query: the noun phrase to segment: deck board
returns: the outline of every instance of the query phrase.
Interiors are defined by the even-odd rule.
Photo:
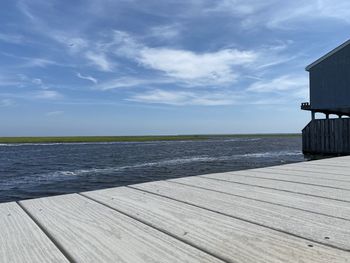
[[[168,182],[158,182],[154,183],[148,183],[132,186],[134,187],[162,195],[207,209],[264,226],[273,229],[285,232],[312,240],[325,244],[327,244],[350,251],[350,221],[327,217],[281,206],[234,196],[190,186],[181,185]],[[197,185],[198,183],[203,180],[197,180]],[[328,237],[331,239],[324,239]]]
[[[240,183],[241,184],[257,186],[274,189],[309,195],[337,200],[346,202],[350,202],[350,191],[341,189],[336,189],[328,187],[314,185],[310,185],[291,182],[279,181],[274,180],[255,177],[241,176],[237,174],[225,173],[220,173],[216,174],[212,174],[200,176],[203,177],[224,180],[228,182]]]
[[[36,224],[31,219],[17,203],[5,203],[0,205],[0,262],[26,263],[37,262],[69,262],[59,250]]]
[[[313,165],[303,163],[300,163],[296,164],[291,164],[280,166],[271,167],[272,169],[276,169],[277,167],[280,169],[289,170],[294,171],[292,170],[305,171],[320,173],[323,173],[333,175],[343,175],[349,177],[350,177],[350,168],[344,167],[338,167],[322,166],[317,164]]]
[[[248,185],[245,185],[233,183],[223,183],[220,181],[214,179],[201,177],[200,180],[192,180],[192,176],[188,178],[184,178],[180,180],[172,180],[168,182],[180,182],[191,186],[200,187],[210,190],[221,192],[241,197],[275,204],[283,206],[325,215],[332,217],[336,217],[350,220],[350,205],[347,203],[330,199],[326,199],[317,197],[301,195],[296,193],[287,192],[265,188]]]
[[[263,168],[257,169],[251,172],[258,172],[270,174],[276,174],[285,175],[289,176],[290,175],[294,177],[302,177],[311,179],[317,181],[315,180],[321,179],[329,181],[338,182],[344,182],[349,183],[350,181],[350,177],[345,175],[337,175],[326,173],[312,171],[308,171],[298,170],[297,168],[290,170],[292,169],[285,169],[277,167],[265,167],[267,168]]]
[[[328,179],[318,178],[312,178],[305,176],[303,177],[299,176],[295,176],[292,174],[289,175],[281,174],[277,172],[271,172],[251,171],[247,171],[231,172],[227,173],[230,174],[240,176],[245,176],[266,179],[296,183],[313,185],[318,186],[328,187],[341,189],[350,191],[350,181],[348,182],[340,181],[336,181]]]
[[[60,242],[70,256],[77,262],[194,262],[221,262],[221,261],[197,249],[137,221],[91,200],[76,194],[67,195],[24,201],[20,202],[33,216],[38,222],[46,228],[53,238]]]
[[[265,262],[350,262],[350,156],[240,171],[195,176],[133,185],[88,192],[36,199],[10,203],[0,204],[0,262],[153,262]]]
[[[118,210],[137,218],[174,235],[181,239],[201,247],[202,249],[218,256],[229,262],[281,262],[281,258],[286,262],[342,262],[347,258],[348,253],[340,252],[336,249],[331,249],[322,245],[299,238],[290,236],[286,234],[233,218],[166,198],[124,187],[109,189],[84,193],[83,194],[88,196]],[[269,249],[268,258],[264,252]],[[309,245],[313,246],[311,249]]]

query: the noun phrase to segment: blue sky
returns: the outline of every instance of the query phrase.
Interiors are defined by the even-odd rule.
[[[274,0],[163,0],[76,0],[72,1],[56,0],[2,0],[0,13],[0,136],[43,135],[120,135],[291,132],[299,132],[310,119],[309,113],[300,111],[300,103],[308,100],[308,75],[303,68],[322,55],[348,39],[348,31],[350,23],[350,2],[343,0],[278,1]]]

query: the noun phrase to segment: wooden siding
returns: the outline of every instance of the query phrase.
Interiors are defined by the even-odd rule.
[[[320,154],[337,154],[341,155],[350,153],[350,118],[343,118],[341,119],[319,119],[313,120],[303,129],[302,134],[303,153]]]
[[[310,104],[313,109],[328,110],[330,111],[338,109],[347,109],[349,112],[350,104],[350,45],[347,45],[322,61],[310,69]]]

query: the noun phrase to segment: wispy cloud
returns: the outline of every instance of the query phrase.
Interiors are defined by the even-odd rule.
[[[136,94],[127,100],[138,102],[147,103],[152,103],[172,105],[180,106],[183,105],[189,105],[212,106],[218,106],[235,104],[238,98],[239,97],[231,93],[228,97],[228,93],[207,93],[205,94],[196,92],[182,91],[170,91],[165,90],[155,89],[144,93]]]
[[[175,83],[171,80],[166,78],[153,78],[146,79],[148,78],[127,77],[120,77],[118,78],[112,79],[101,83],[95,86],[94,85],[94,89],[103,90],[109,90],[121,88],[141,87],[158,85],[162,84],[166,84]]]
[[[86,76],[81,74],[81,73],[78,72],[76,75],[77,77],[85,80],[88,80],[94,83],[95,84],[99,83],[97,82],[99,81],[95,78],[91,76],[87,75]]]
[[[174,78],[180,81],[190,81],[193,83],[204,84],[202,83],[211,84],[233,82],[237,78],[238,72],[234,70],[234,66],[243,66],[252,62],[257,59],[257,54],[251,51],[241,51],[233,49],[220,50],[216,52],[200,53],[196,53],[186,50],[179,50],[160,48],[162,49],[150,48],[146,48],[141,51],[139,59],[140,62],[147,67],[163,72],[166,76]]]
[[[178,24],[171,24],[165,25],[155,26],[150,29],[150,33],[149,36],[152,37],[159,39],[169,40],[173,40],[177,38],[181,35],[181,32],[183,29],[181,25],[177,23]]]
[[[253,15],[272,4],[271,0],[262,1],[256,0],[220,0],[222,1],[217,1],[213,2],[213,4],[205,8],[203,8],[203,11],[207,13],[207,12],[211,13],[215,12],[222,13],[229,13],[236,16],[243,17],[250,15]],[[204,1],[202,2],[206,2],[208,1]]]
[[[0,107],[9,107],[14,105],[16,103],[11,99],[0,99]]]
[[[42,85],[43,83],[43,81],[39,78],[34,78],[32,81],[32,83],[38,85]]]
[[[66,67],[70,67],[73,65],[69,64],[66,64],[60,63],[51,59],[42,57],[35,57],[21,56],[3,52],[1,54],[7,57],[14,58],[14,59],[23,61],[16,67],[21,68],[41,67],[54,66]]]
[[[88,60],[90,61],[100,69],[100,70],[105,71],[112,71],[113,67],[113,64],[108,60],[107,56],[103,53],[96,53],[92,51],[88,51],[85,55]]]
[[[138,42],[126,32],[115,31],[115,36],[111,48],[114,48],[116,56],[125,56],[129,59],[134,60],[137,64],[149,69],[151,69],[163,74],[163,77],[171,78],[175,81],[182,82],[189,86],[213,85],[217,85],[234,82],[238,76],[240,72],[239,68],[246,66],[257,60],[258,56],[257,52],[250,50],[226,49],[221,49],[217,51],[203,52],[195,52],[190,50],[166,48],[162,47],[158,48],[149,47]]]
[[[275,78],[262,80],[254,83],[246,90],[261,93],[284,93],[290,97],[296,97],[300,98],[305,99],[308,91],[308,79],[306,76],[290,75],[285,75]]]
[[[64,111],[51,111],[49,112],[48,112],[44,115],[49,116],[56,116],[64,114]]]
[[[281,5],[277,10],[276,14],[271,12],[271,17],[266,22],[267,25],[271,27],[275,27],[287,29],[290,28],[295,28],[295,25],[298,24],[304,23],[308,21],[319,21],[324,20],[329,21],[330,19],[337,20],[341,22],[350,23],[350,2],[345,0],[336,1],[338,2],[335,6],[334,1],[328,0],[314,0],[306,2],[300,0],[296,1],[289,2],[285,5]]]
[[[0,87],[4,87],[15,86],[21,85],[21,80],[17,78],[11,77],[0,76]]]
[[[37,91],[32,94],[32,97],[36,99],[46,99],[51,100],[58,99],[63,97],[63,95],[57,91],[51,90],[39,90],[41,91]]]
[[[0,33],[0,41],[1,41],[14,44],[19,44],[23,43],[24,39],[25,38],[21,35],[15,34],[8,34]]]

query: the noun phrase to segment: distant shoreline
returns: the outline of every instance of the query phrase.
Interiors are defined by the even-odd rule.
[[[0,143],[74,143],[101,142],[136,142],[159,141],[169,141],[192,140],[205,140],[223,138],[231,138],[254,137],[298,137],[302,134],[292,133],[287,134],[227,134],[217,135],[219,134],[211,135],[181,135],[147,136],[66,136],[44,137],[0,137]]]

